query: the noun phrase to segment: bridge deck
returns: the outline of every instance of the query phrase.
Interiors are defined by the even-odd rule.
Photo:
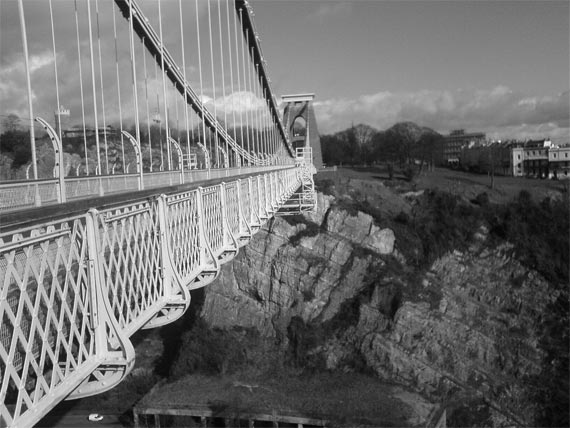
[[[123,205],[164,194],[171,194],[194,190],[200,187],[206,187],[229,181],[240,180],[259,175],[259,172],[248,172],[246,173],[209,179],[205,178],[187,183],[157,187],[141,190],[133,190],[127,193],[114,193],[103,196],[93,197],[87,196],[61,204],[56,202],[40,207],[30,207],[19,210],[0,212],[0,230],[7,231],[18,228],[46,219],[56,220],[62,217],[66,217],[85,212],[91,208],[107,209],[119,204]],[[276,169],[281,170],[291,169],[295,166],[284,166]]]

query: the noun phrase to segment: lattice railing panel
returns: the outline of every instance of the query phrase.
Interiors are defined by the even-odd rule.
[[[102,183],[103,190],[105,194],[111,194],[115,193],[128,191],[130,189],[136,189],[138,185],[139,177],[135,175],[123,175],[119,176],[112,176],[103,178]]]
[[[274,205],[276,205],[277,198],[276,194],[275,183],[275,177],[272,173],[270,176],[269,174],[267,178],[268,180],[268,184],[270,199],[269,204],[272,210]]]
[[[145,188],[149,188],[165,186],[169,186],[175,184],[179,184],[180,180],[180,175],[178,171],[165,171],[161,172],[156,172],[152,174],[144,174],[144,184]]]
[[[168,238],[173,262],[179,274],[184,280],[185,283],[189,282],[192,276],[197,274],[201,268],[201,263],[204,258],[204,243],[201,242],[200,223],[199,196],[199,191],[193,191],[167,197],[167,216]]]
[[[238,188],[238,181],[227,183],[224,184],[225,197],[226,209],[226,216],[229,227],[229,229],[235,238],[239,237],[240,233],[240,220],[239,211]]]
[[[66,181],[65,186],[68,199],[72,199],[97,195],[100,193],[100,183],[96,176],[92,178],[86,178],[71,180]]]
[[[0,357],[1,384],[0,425],[31,426],[56,403],[68,396],[83,397],[105,390],[120,382],[133,366],[134,352],[128,338],[140,328],[162,325],[181,316],[189,305],[189,288],[204,286],[216,278],[220,263],[227,262],[259,227],[259,215],[267,215],[267,207],[290,196],[299,186],[304,175],[296,169],[287,169],[224,184],[131,203],[99,211],[94,209],[85,214],[0,234],[0,283],[2,287],[0,299]]]
[[[29,410],[38,407],[59,389],[73,374],[89,363],[94,353],[94,340],[90,314],[93,310],[91,305],[89,280],[85,266],[86,257],[85,219],[80,217],[21,231],[15,235],[2,234],[0,240],[0,279],[2,286],[0,302],[0,370],[2,374],[0,415],[3,425],[9,425]]]
[[[260,199],[259,215],[262,217],[267,218],[267,191],[266,187],[265,176],[259,176],[258,179],[258,188]]]
[[[258,177],[252,177],[251,180],[251,190],[252,202],[251,206],[252,208],[252,212],[254,216],[254,221],[257,222],[260,216],[260,198],[259,181]]]
[[[127,332],[127,336],[140,328],[155,313],[155,306],[164,294],[163,268],[156,203],[144,202],[99,213],[99,227],[100,251],[104,256],[102,261],[103,269],[103,279],[113,313],[121,329]]]
[[[202,189],[202,204],[204,228],[206,238],[214,254],[219,255],[223,251],[224,243],[224,230],[221,198],[221,186],[212,186]]]
[[[240,220],[240,227],[243,232],[247,231],[247,225],[251,225],[253,222],[251,214],[252,210],[252,204],[250,192],[249,179],[240,181],[240,201],[242,213],[242,216]]]

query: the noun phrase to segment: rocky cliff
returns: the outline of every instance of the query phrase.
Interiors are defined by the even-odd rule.
[[[346,370],[370,370],[382,378],[398,381],[419,391],[434,401],[449,407],[448,418],[459,418],[463,408],[470,417],[479,417],[474,423],[496,426],[513,424],[532,425],[536,411],[528,380],[540,374],[544,352],[539,345],[545,313],[558,297],[545,279],[522,265],[514,256],[512,246],[507,243],[488,245],[488,229],[482,224],[475,230],[469,248],[448,252],[427,267],[420,269],[407,260],[398,237],[391,228],[380,227],[372,216],[338,203],[333,196],[318,194],[318,212],[301,218],[276,218],[257,234],[232,262],[224,266],[220,279],[206,288],[201,317],[211,326],[225,328],[237,326],[256,329],[263,336],[271,338],[291,361],[320,368]],[[404,209],[411,203],[408,196],[398,201]]]

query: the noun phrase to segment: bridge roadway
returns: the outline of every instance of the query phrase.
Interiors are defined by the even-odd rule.
[[[259,175],[259,172],[275,170],[275,167],[264,167],[251,168],[243,167],[241,175],[237,170],[227,176],[222,175],[229,171],[224,169],[212,170],[211,178],[207,178],[207,171],[196,171],[203,174],[196,174],[193,181],[168,185],[164,183],[142,190],[122,188],[115,192],[108,190],[105,195],[97,196],[90,194],[78,195],[73,199],[63,204],[57,202],[57,198],[42,202],[42,206],[36,207],[32,205],[10,207],[8,203],[0,204],[0,229],[4,231],[24,226],[28,223],[38,222],[44,219],[54,219],[84,212],[94,207],[101,209],[110,207],[117,204],[124,204],[138,201],[147,198],[157,197],[162,194],[172,194],[220,184],[227,181],[242,180]],[[34,186],[34,181],[25,181],[12,186],[15,193],[20,189],[20,196]],[[6,183],[0,183],[0,200],[2,200],[3,186],[7,187]],[[285,169],[294,167],[291,165],[279,167]]]
[[[87,397],[110,389],[124,378],[134,366],[134,349],[128,338],[139,329],[156,327],[174,321],[184,313],[190,304],[190,290],[207,285],[218,276],[221,264],[231,260],[271,216],[275,214],[300,187],[312,172],[307,166],[297,164],[261,174],[250,174],[234,177],[226,183],[219,179],[91,199],[0,215],[0,282],[2,286],[0,298],[0,370],[2,377],[0,388],[0,426],[30,426],[37,422],[62,399]],[[314,200],[305,200],[302,192],[299,202],[299,211],[314,208]]]

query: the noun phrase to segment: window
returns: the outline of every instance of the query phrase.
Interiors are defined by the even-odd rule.
[[[520,160],[520,154],[518,154],[517,157],[518,160]]]
[[[568,153],[565,153],[565,157],[568,158]]]
[[[557,154],[555,153],[553,153],[553,157],[556,158],[557,156]]]

